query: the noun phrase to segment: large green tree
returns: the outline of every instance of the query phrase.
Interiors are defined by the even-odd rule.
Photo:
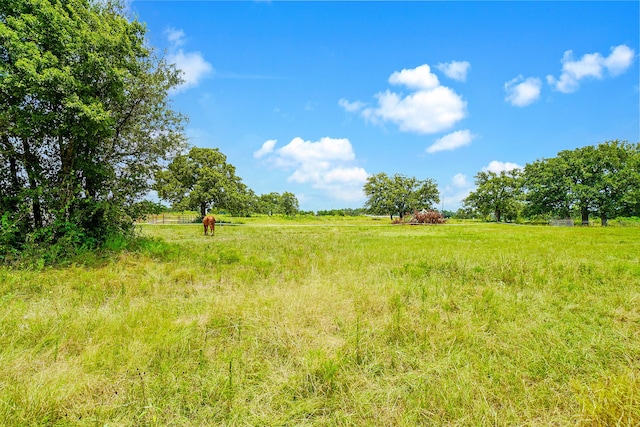
[[[570,182],[568,178],[568,165],[562,158],[550,158],[536,161],[525,166],[523,174],[523,182],[526,203],[525,210],[525,214],[529,216],[551,214],[563,218],[570,218],[573,205],[573,200],[570,191]]]
[[[476,190],[470,193],[463,203],[466,207],[479,212],[484,215],[492,214],[499,223],[503,218],[512,220],[516,218],[522,206],[521,197],[521,172],[518,168],[510,171],[502,171],[498,173],[487,171],[483,171],[478,173],[475,178]]]
[[[292,192],[285,192],[282,194],[275,192],[261,195],[257,199],[256,208],[255,212],[269,215],[276,214],[295,215],[299,210],[299,203],[297,198]]]
[[[280,206],[281,210],[285,215],[292,216],[299,212],[299,203],[297,197],[293,193],[289,192],[284,192],[280,198]]]
[[[640,184],[640,170],[638,166],[640,154],[640,144],[629,144],[628,142],[615,140],[602,143],[596,146],[587,146],[571,150],[563,150],[554,158],[540,160],[526,165],[524,172],[524,185],[526,190],[527,212],[534,214],[539,213],[550,213],[568,218],[572,210],[580,211],[582,225],[588,225],[591,213],[600,216],[602,225],[607,225],[608,219],[618,215],[631,215],[638,214],[638,188]]]
[[[600,218],[603,226],[607,225],[609,219],[619,215],[639,213],[637,209],[638,203],[638,187],[640,187],[640,171],[637,166],[637,159],[640,155],[640,144],[631,144],[617,140],[606,142],[594,147],[590,146],[578,150],[586,158],[591,158],[592,168],[596,177],[594,181],[595,192],[592,205],[595,211]]]
[[[369,176],[364,186],[364,192],[367,198],[364,206],[372,213],[383,215],[389,215],[393,220],[393,215],[398,214],[402,220],[405,214],[414,210],[430,209],[440,201],[437,185],[433,179],[418,180],[417,178],[396,174],[390,177],[385,173],[380,173]]]
[[[266,214],[270,216],[274,214],[279,212],[280,207],[281,195],[276,192],[272,192],[267,194],[263,194],[258,197],[257,204],[257,213]]]
[[[28,240],[54,242],[65,236],[79,243],[100,243],[109,233],[130,230],[133,223],[131,207],[149,190],[153,169],[181,146],[183,118],[171,110],[168,104],[168,90],[180,83],[179,74],[174,68],[155,56],[146,42],[144,25],[128,18],[119,4],[110,0],[0,0],[0,214],[3,224],[0,246],[16,248]]]
[[[626,166],[623,173],[625,178],[628,182],[628,188],[621,201],[622,205],[622,210],[619,215],[626,216],[640,216],[640,143],[632,144],[630,154],[626,162]]]
[[[236,174],[235,167],[227,162],[226,156],[216,148],[204,148],[192,147],[188,153],[177,155],[167,168],[156,173],[156,182],[154,187],[161,199],[169,201],[177,208],[197,210],[202,216],[206,215],[211,208],[228,210],[232,212],[242,212],[246,209],[251,195],[246,186]]]

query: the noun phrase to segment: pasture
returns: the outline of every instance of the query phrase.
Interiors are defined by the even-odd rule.
[[[42,425],[119,426],[404,426],[427,425],[472,426],[640,426],[640,228],[564,228],[472,223],[435,226],[391,226],[388,219],[353,218],[306,219],[226,218],[239,225],[217,227],[215,237],[203,236],[202,225],[140,225],[144,240],[113,255],[63,267],[24,269],[0,268],[0,426]]]

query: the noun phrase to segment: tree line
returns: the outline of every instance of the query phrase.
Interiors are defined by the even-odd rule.
[[[595,146],[588,146],[559,152],[556,157],[541,159],[528,164],[524,168],[497,173],[480,171],[475,177],[476,188],[463,202],[466,209],[497,220],[513,220],[519,217],[531,218],[540,217],[571,218],[575,215],[579,216],[582,224],[587,225],[591,216],[599,217],[602,225],[606,226],[609,219],[621,216],[640,216],[640,143],[629,143],[625,141],[614,140],[605,142]]]
[[[501,172],[481,171],[475,177],[476,188],[463,201],[464,208],[455,213],[446,211],[446,217],[470,218],[479,217],[499,222],[519,219],[556,218],[568,219],[576,216],[580,217],[582,224],[589,224],[589,219],[595,215],[605,227],[610,218],[640,216],[640,143],[615,140],[595,145],[559,152],[556,157],[540,159],[528,164],[524,168]],[[402,219],[406,214],[435,208],[440,201],[437,185],[431,178],[423,180],[398,174],[389,177],[385,172],[368,177],[363,189],[366,196],[365,209],[370,213],[393,216],[397,215]]]

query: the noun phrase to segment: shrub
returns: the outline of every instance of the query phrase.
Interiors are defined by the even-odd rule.
[[[439,212],[434,210],[424,210],[420,211],[414,210],[414,214],[408,219],[407,224],[442,224],[446,222],[446,220],[443,215]]]

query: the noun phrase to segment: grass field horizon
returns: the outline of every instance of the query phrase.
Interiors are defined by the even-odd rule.
[[[589,426],[640,425],[640,228],[590,227],[561,228],[478,223],[419,226],[391,226],[388,219],[290,219],[249,218],[216,227],[216,236],[203,236],[202,225],[140,225],[144,240],[112,256],[87,265],[25,269],[0,268],[0,425],[194,425],[332,425]]]

